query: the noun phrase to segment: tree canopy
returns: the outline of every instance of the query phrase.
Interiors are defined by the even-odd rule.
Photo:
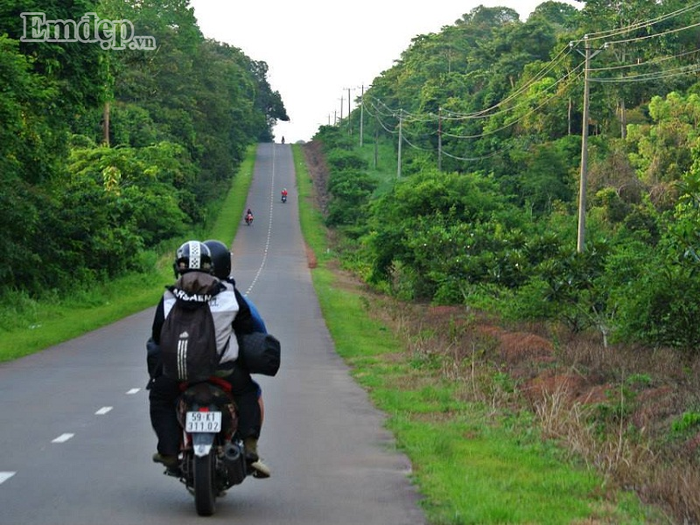
[[[0,292],[15,290],[36,294],[77,286],[139,268],[142,252],[206,220],[211,203],[224,193],[249,144],[273,140],[272,129],[277,120],[289,120],[280,95],[268,84],[266,63],[250,58],[239,48],[203,38],[188,0],[119,0],[31,1],[7,0],[0,8],[0,133],[0,243],[5,255]],[[121,43],[91,24],[79,41],[44,41],[50,38],[72,36],[69,21],[78,23],[90,12],[102,20],[131,22],[135,35],[150,38],[154,49],[132,40]],[[21,13],[44,13],[45,22],[63,21],[63,25],[26,39],[29,25]]]
[[[700,292],[700,224],[698,220],[700,147],[697,130],[700,107],[697,71],[699,5],[676,0],[634,1],[585,0],[580,9],[555,1],[544,2],[523,22],[512,8],[479,6],[436,33],[416,36],[392,67],[374,79],[357,109],[335,127],[322,127],[314,139],[322,142],[330,159],[352,154],[368,158],[355,140],[337,138],[361,127],[375,136],[375,147],[399,161],[401,177],[365,166],[357,174],[329,161],[331,202],[337,205],[327,222],[346,234],[350,262],[375,285],[406,298],[498,309],[501,314],[521,319],[557,319],[575,330],[595,328],[608,337],[697,350],[700,338],[695,321],[700,309],[693,297]],[[583,131],[587,134],[586,243],[582,251],[577,246]],[[584,99],[585,53],[589,52],[589,99]],[[361,181],[362,192],[350,192],[343,182],[352,176]],[[583,123],[584,104],[589,105],[589,122]],[[342,207],[365,210],[356,215]]]

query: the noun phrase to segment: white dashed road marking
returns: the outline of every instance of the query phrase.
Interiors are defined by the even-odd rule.
[[[51,441],[53,443],[64,443],[73,438],[76,435],[72,433],[65,433],[60,435]],[[16,474],[16,472],[8,471],[0,471],[0,485]],[[109,406],[105,406],[96,411],[94,415],[104,415],[112,411],[113,407]],[[140,392],[141,388],[131,388],[125,393],[128,395],[133,395]]]
[[[16,472],[11,472],[7,471],[5,472],[0,472],[0,484],[12,477],[15,473]]]
[[[275,148],[273,143],[272,158],[271,180],[272,180],[270,196],[269,219],[266,243],[262,260],[257,272],[250,285],[243,295],[248,296],[255,285],[263,270],[269,252],[272,230],[272,220],[273,204],[275,200],[276,191],[274,182],[275,180]]]

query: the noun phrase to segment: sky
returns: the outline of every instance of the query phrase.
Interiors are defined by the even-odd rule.
[[[420,0],[404,2],[393,0],[356,0],[344,2],[329,0],[190,0],[199,26],[205,37],[235,46],[251,59],[266,62],[268,66],[268,80],[273,91],[278,91],[290,118],[290,122],[279,122],[273,130],[277,143],[284,137],[287,143],[310,140],[321,125],[333,124],[336,118],[347,115],[349,90],[352,110],[363,89],[384,71],[390,68],[416,36],[438,32],[480,5],[488,7],[504,6],[514,9],[523,21],[543,0]],[[572,0],[559,0],[574,6],[582,5]]]

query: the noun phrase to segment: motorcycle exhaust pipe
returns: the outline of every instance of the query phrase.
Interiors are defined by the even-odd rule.
[[[224,457],[227,462],[233,463],[239,461],[242,454],[240,447],[232,443],[227,443],[224,449]]]
[[[224,448],[224,460],[226,467],[229,482],[233,485],[241,483],[245,479],[247,472],[245,459],[242,451],[242,447],[233,443],[227,443]]]

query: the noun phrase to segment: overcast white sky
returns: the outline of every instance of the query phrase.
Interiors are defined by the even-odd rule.
[[[379,0],[356,0],[344,2],[329,0],[191,0],[199,26],[206,37],[238,47],[251,59],[265,61],[269,67],[268,79],[273,90],[279,91],[290,119],[277,125],[274,131],[278,142],[283,135],[287,142],[310,140],[320,126],[334,121],[341,113],[341,96],[343,100],[343,116],[347,116],[347,88],[351,89],[351,110],[363,86],[368,86],[381,72],[390,68],[416,35],[439,32],[443,26],[450,25],[479,5],[490,7],[503,6],[515,9],[523,22],[542,0],[419,0],[406,2]],[[572,0],[561,0],[575,6],[582,6]]]

